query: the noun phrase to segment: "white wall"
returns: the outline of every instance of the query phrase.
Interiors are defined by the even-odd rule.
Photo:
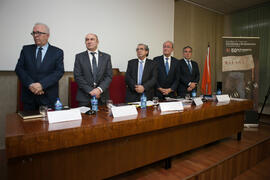
[[[64,61],[66,71],[72,71],[73,69],[75,54],[85,50],[84,39],[85,35],[90,32],[95,33],[99,36],[100,44],[100,50],[111,54],[113,67],[125,72],[128,60],[136,57],[135,49],[138,43],[146,43],[150,49],[150,58],[154,57],[162,53],[162,43],[166,40],[173,40],[174,14],[174,0],[48,0],[44,1],[38,0],[0,0],[0,22],[1,30],[0,37],[1,41],[0,46],[0,53],[1,57],[0,66],[0,70],[13,70],[19,57],[20,51],[23,45],[33,43],[32,37],[30,33],[35,22],[44,22],[50,27],[51,33],[49,41],[50,43],[63,49],[65,58]]]

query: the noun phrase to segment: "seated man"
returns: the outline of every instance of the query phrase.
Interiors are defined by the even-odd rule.
[[[178,83],[178,73],[177,69],[178,65],[178,60],[170,55],[173,51],[173,43],[170,41],[165,41],[163,45],[163,55],[154,58],[154,61],[156,61],[158,70],[158,74],[156,86],[156,95],[159,99],[163,99],[166,97],[174,97],[177,89]]]
[[[157,71],[156,64],[153,60],[147,59],[147,57],[149,53],[149,49],[147,45],[143,44],[138,44],[138,45],[136,50],[138,59],[133,59],[128,61],[128,64],[125,76],[126,86],[127,84],[126,97],[126,102],[133,102],[140,101],[140,98],[143,92],[146,96],[148,100],[152,99],[154,95],[154,87],[156,82],[157,76]]]

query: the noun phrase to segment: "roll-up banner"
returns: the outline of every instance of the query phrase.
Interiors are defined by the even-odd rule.
[[[260,37],[223,37],[223,47],[222,70],[223,93],[226,93],[235,98],[244,98],[253,100],[254,104],[254,108],[253,110],[257,112],[258,104],[258,92],[259,64],[259,47]]]

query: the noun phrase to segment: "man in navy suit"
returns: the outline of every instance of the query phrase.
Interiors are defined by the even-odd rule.
[[[99,104],[105,104],[107,99],[109,99],[109,95],[108,88],[112,79],[112,72],[111,57],[109,54],[102,52],[98,50],[98,46],[99,42],[97,34],[88,33],[85,38],[85,43],[87,50],[80,53],[76,55],[75,59],[74,70],[74,77],[78,85],[78,89],[76,98],[80,106],[90,106],[90,100],[92,96],[96,96],[99,100]]]
[[[143,44],[138,44],[138,45],[136,50],[138,59],[133,59],[128,61],[128,64],[125,76],[126,86],[127,84],[126,95],[126,102],[134,102],[139,101],[142,94],[144,92],[148,100],[152,100],[152,99],[154,95],[154,89],[157,77],[157,72],[156,63],[152,60],[148,59],[147,57],[149,53],[149,49],[147,45]]]
[[[64,73],[63,56],[63,51],[57,47],[51,46],[48,42],[49,37],[50,33],[47,25],[40,23],[36,23],[31,34],[33,37],[35,44],[23,46],[19,59],[16,66],[15,71],[19,78],[22,84],[22,94],[21,98],[23,103],[24,110],[38,110],[39,106],[44,105],[52,108],[58,96],[58,91],[59,89],[58,82]]]
[[[197,85],[200,79],[200,74],[198,65],[195,61],[191,60],[192,52],[192,48],[189,46],[187,46],[183,48],[183,53],[184,59],[181,59],[179,62],[179,68],[178,66],[179,76],[178,95],[178,96],[183,97],[185,97],[186,94],[191,94],[192,90],[197,90]]]
[[[178,83],[178,73],[177,75],[178,60],[170,55],[172,54],[173,50],[173,44],[171,41],[167,41],[163,43],[163,55],[154,58],[153,60],[156,61],[158,68],[158,74],[156,86],[156,96],[160,98],[158,99],[163,99],[166,97],[174,97],[177,89]]]

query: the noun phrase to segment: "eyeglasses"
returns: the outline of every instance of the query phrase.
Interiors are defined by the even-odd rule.
[[[184,51],[184,53],[191,53],[193,51]]]
[[[163,46],[163,48],[172,48],[172,46]]]
[[[34,31],[32,32],[31,33],[32,36],[39,35],[37,36],[44,34],[48,34],[44,32]]]
[[[136,48],[136,51],[142,50],[146,50],[143,48]]]

